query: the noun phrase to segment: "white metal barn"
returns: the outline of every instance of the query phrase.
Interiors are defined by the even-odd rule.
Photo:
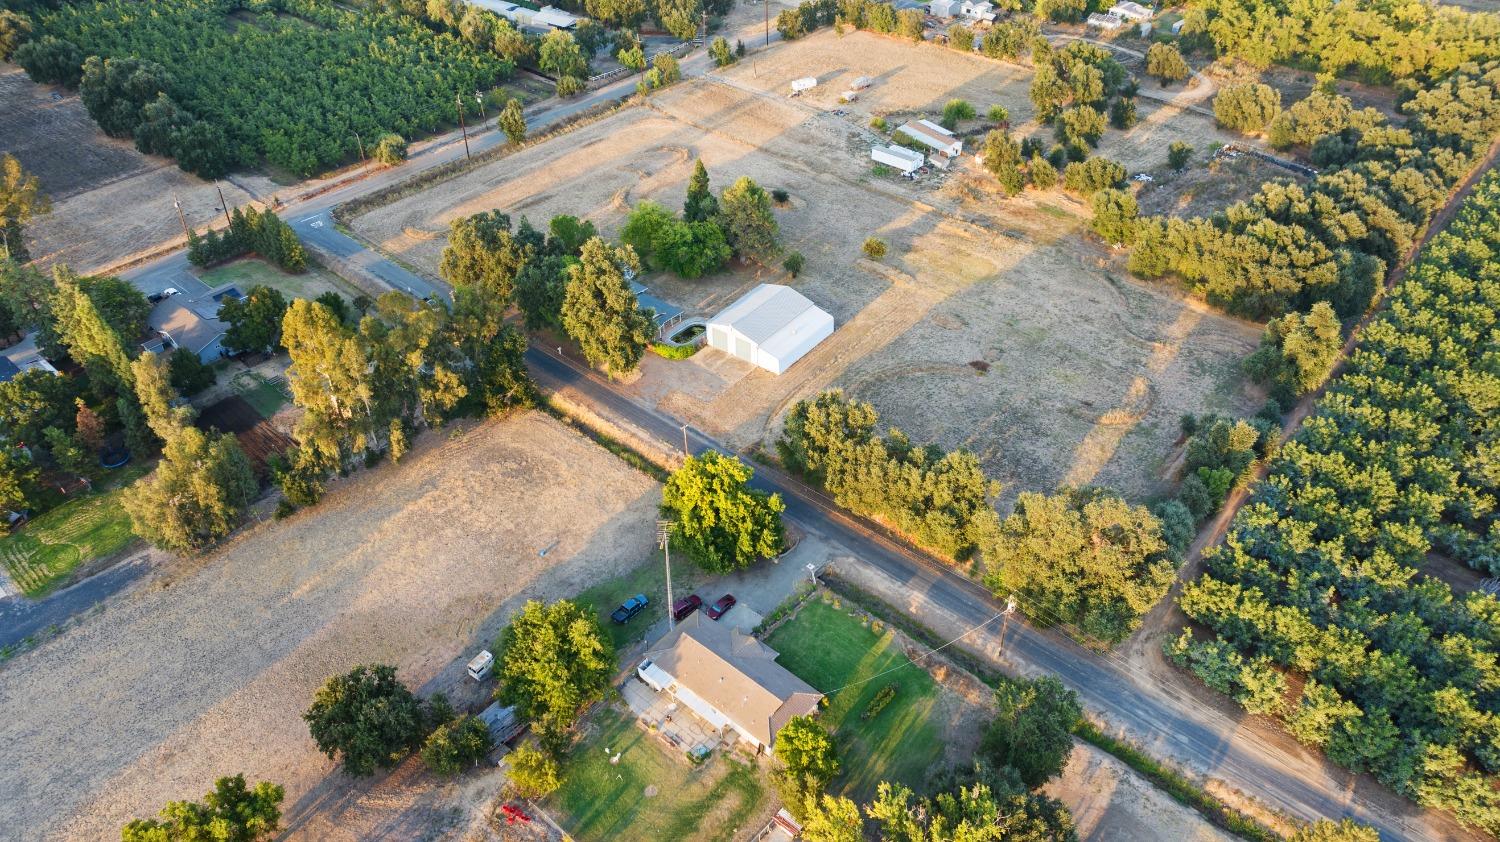
[[[893,167],[904,174],[908,174],[922,167],[925,162],[925,158],[920,152],[895,145],[888,145],[884,147],[874,147],[871,151],[871,158],[876,162]]]
[[[779,375],[834,332],[834,319],[794,289],[783,285],[763,284],[756,287],[716,315],[708,324],[707,345]]]

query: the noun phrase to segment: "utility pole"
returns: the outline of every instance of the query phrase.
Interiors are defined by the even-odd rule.
[[[1002,619],[1002,627],[1000,638],[999,646],[997,650],[997,657],[1003,654],[1003,648],[1007,630],[1009,617],[1016,611],[1017,604],[1013,596],[1007,598],[1006,606],[1001,615]]]
[[[764,46],[768,46],[769,42],[769,4],[770,0],[762,0],[764,7],[764,16],[765,20],[764,25]]]
[[[221,187],[218,181],[216,179],[214,183],[221,202],[221,207],[226,219],[226,225],[231,223],[230,213]]]
[[[191,233],[186,221],[178,198],[174,195],[173,203],[176,210],[186,238],[191,239]]]
[[[357,142],[362,165],[366,162],[366,156],[361,137],[358,132],[354,132]]]
[[[462,100],[460,95],[456,94],[456,108],[463,138],[465,150],[466,159],[471,159],[469,146],[467,138],[466,127],[464,121]]]
[[[685,422],[681,427],[683,435],[683,454],[685,459],[690,458],[691,454],[689,450],[688,439],[688,427]]]
[[[666,577],[666,611],[670,630],[676,627],[673,615],[673,599],[670,568],[670,555],[669,548],[671,531],[673,524],[672,520],[660,519],[656,522],[657,529],[656,536],[660,547],[664,553]]]

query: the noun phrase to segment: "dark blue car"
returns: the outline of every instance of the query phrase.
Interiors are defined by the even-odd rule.
[[[612,621],[618,624],[625,624],[648,606],[648,598],[643,594],[638,594],[624,601],[611,615]]]

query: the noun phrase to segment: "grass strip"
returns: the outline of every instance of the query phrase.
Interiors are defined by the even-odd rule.
[[[653,461],[643,454],[611,436],[595,426],[569,413],[550,397],[544,397],[538,404],[539,408],[563,423],[581,433],[631,466],[659,482],[665,483],[670,476],[670,472]]]
[[[1117,758],[1180,803],[1192,808],[1216,826],[1253,842],[1277,842],[1283,838],[1262,823],[1230,806],[1176,770],[1157,760],[1131,742],[1106,734],[1092,721],[1084,718],[1073,732],[1075,736]],[[839,578],[834,571],[825,571],[820,578],[829,589],[900,630],[914,640],[933,650],[948,642],[932,630],[880,599]],[[974,675],[990,687],[997,687],[1008,678],[1004,673],[983,663],[975,656],[957,647],[943,649],[942,657]]]

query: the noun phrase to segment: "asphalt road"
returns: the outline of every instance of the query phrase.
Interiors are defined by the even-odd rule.
[[[1396,818],[1373,810],[1357,791],[1367,785],[1333,769],[1313,752],[1290,756],[1242,731],[1237,721],[1158,684],[1117,657],[1089,652],[1062,635],[1012,622],[1007,656],[1055,675],[1078,692],[1085,706],[1124,726],[1136,741],[1191,759],[1193,767],[1281,811],[1304,819],[1351,816],[1378,829],[1384,839],[1453,839],[1465,835],[1444,816],[1411,807]],[[1001,608],[983,587],[900,546],[870,526],[842,512],[817,493],[762,467],[757,469],[754,485],[783,495],[789,517],[847,547],[857,559],[906,586],[918,598],[975,626],[992,620]],[[369,250],[335,228],[329,215],[332,206],[464,155],[463,143],[454,137],[423,148],[408,163],[305,201],[287,204],[280,212],[313,248],[368,271],[392,287],[418,296],[447,295],[439,286]],[[547,350],[532,347],[525,358],[536,381],[546,390],[574,389],[608,413],[671,443],[682,439],[679,421],[635,402],[580,366]],[[139,576],[140,564],[125,569],[104,573],[47,600],[30,612],[0,602],[0,644],[11,634],[11,619],[35,632],[121,589]],[[635,87],[632,77],[572,100],[544,102],[527,118],[534,131],[611,99],[626,97]],[[187,272],[185,258],[179,253],[146,264],[125,275],[147,292],[171,285]],[[477,152],[504,142],[502,134],[488,131],[469,137],[470,148]],[[710,449],[725,451],[717,442],[689,428],[689,448],[695,453]],[[684,75],[698,75],[708,67],[707,55],[700,50],[683,61]]]

